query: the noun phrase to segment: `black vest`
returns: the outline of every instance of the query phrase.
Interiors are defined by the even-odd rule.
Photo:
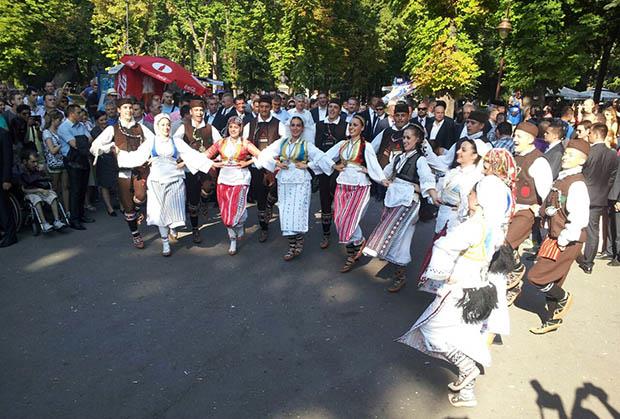
[[[419,179],[417,166],[417,162],[421,155],[418,151],[416,153],[409,157],[395,177],[406,181],[412,183],[419,184]],[[403,154],[396,156],[394,164],[394,169],[403,157]]]
[[[347,122],[341,117],[338,124],[329,123],[325,120],[318,123],[317,126],[315,141],[315,146],[325,153],[329,149],[334,145],[346,138]]]

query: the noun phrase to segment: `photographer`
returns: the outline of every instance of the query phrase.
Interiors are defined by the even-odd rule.
[[[84,209],[85,198],[88,185],[90,166],[88,158],[91,139],[90,135],[81,120],[81,115],[82,111],[78,105],[68,105],[66,118],[58,128],[58,135],[60,139],[60,149],[69,177],[70,213],[70,225],[73,229],[80,230],[86,230],[82,223],[87,223],[94,222],[94,220],[85,216]]]

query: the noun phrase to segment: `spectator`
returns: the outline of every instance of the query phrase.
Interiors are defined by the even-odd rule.
[[[598,111],[597,106],[592,99],[587,99],[577,108],[579,109],[580,121],[589,121],[592,123],[597,123],[597,113]]]
[[[162,112],[162,105],[154,96],[151,100],[149,107],[149,112],[144,118],[144,125],[148,127],[153,127],[154,119],[155,116]]]
[[[9,128],[8,123],[5,118],[3,114],[0,113],[0,130],[5,130],[8,134]],[[0,109],[4,109],[6,104],[4,97],[0,97]]]
[[[25,199],[33,205],[41,221],[43,232],[48,232],[54,229],[59,230],[67,226],[60,219],[57,194],[51,189],[50,182],[39,166],[37,153],[33,150],[23,150],[21,159],[23,167],[23,171],[20,176],[20,180],[23,192],[25,193]],[[52,226],[46,219],[42,204],[47,203],[51,208],[54,219]]]
[[[43,96],[43,106],[39,106],[38,111],[36,115],[40,117],[41,123],[41,129],[44,126],[43,121],[45,121],[45,117],[48,112],[59,110],[57,107],[57,101],[56,96],[52,93],[45,93]],[[60,111],[63,115],[64,115],[64,111]]]
[[[100,189],[102,198],[108,215],[116,218],[117,214],[112,203],[111,195],[111,191],[116,188],[118,180],[118,167],[116,157],[110,153],[105,153],[97,157],[96,172],[96,184]],[[98,112],[95,116],[95,125],[90,133],[93,140],[98,137],[109,124],[107,112]]]
[[[443,154],[447,150],[456,142],[455,134],[456,126],[452,118],[445,116],[446,103],[441,100],[436,102],[433,118],[428,118],[425,126],[426,134],[430,143],[433,144],[435,149],[439,150],[439,154]]]
[[[565,129],[565,133],[564,137],[566,142],[572,138],[574,133],[574,126],[575,122],[574,111],[570,106],[564,106],[562,110],[560,118],[563,124]]]
[[[10,95],[10,107],[6,107],[6,109],[4,112],[4,116],[8,124],[10,125],[11,121],[17,117],[18,113],[17,109],[19,106],[24,104],[23,96],[20,92],[16,91]]]
[[[505,112],[499,112],[496,117],[496,122],[498,125],[503,122],[506,122],[507,120],[507,116]]]
[[[495,135],[496,141],[492,144],[496,148],[503,148],[507,150],[512,154],[514,154],[514,141],[512,137],[512,131],[513,127],[509,122],[503,121],[498,124],[495,130]]]
[[[286,110],[282,109],[282,98],[279,94],[275,94],[272,98],[272,110],[271,112],[273,116],[279,120],[284,124],[286,124],[290,118],[290,114]]]
[[[105,107],[108,102],[115,102],[118,98],[119,96],[117,91],[113,88],[110,88],[106,90],[106,96],[102,103],[100,103],[97,109],[98,110],[105,111]]]
[[[545,131],[543,136],[544,140],[548,145],[544,155],[548,162],[552,172],[553,180],[556,180],[561,169],[561,160],[564,153],[564,147],[561,140],[564,138],[564,127],[561,121],[557,120],[553,120]]]
[[[4,130],[0,130],[0,221],[0,248],[9,246],[17,242],[16,228],[15,221],[8,199],[8,193],[12,185],[13,149],[8,133]]]
[[[578,124],[575,130],[576,136],[576,138],[585,141],[589,141],[589,134],[592,124],[590,121],[586,120],[587,121],[583,121]]]
[[[69,209],[69,188],[68,175],[60,150],[60,139],[58,135],[58,129],[64,118],[64,117],[59,111],[53,111],[46,115],[46,119],[43,134],[44,152],[48,173],[51,176],[52,186],[55,191],[60,192],[65,209]]]
[[[163,93],[162,98],[162,105],[161,112],[166,113],[170,115],[174,112],[179,110],[179,107],[175,106],[174,99],[174,95],[172,91],[168,90],[167,90]]]
[[[21,149],[29,141],[28,136],[28,132],[31,125],[34,124],[34,120],[30,118],[31,116],[30,106],[22,104],[16,108],[17,117],[11,120],[9,124],[9,130],[11,141]]]
[[[73,229],[80,230],[86,230],[82,223],[94,222],[94,220],[86,216],[84,210],[85,198],[87,190],[90,170],[90,164],[88,160],[89,152],[90,135],[80,120],[81,111],[78,105],[69,105],[67,109],[67,117],[60,126],[58,130],[58,134],[60,139],[61,151],[68,171],[69,179],[70,209],[70,225]]]
[[[117,107],[115,101],[109,101],[105,106],[105,112],[107,116],[107,125],[110,126],[115,124],[118,120]]]
[[[30,86],[26,88],[24,95],[24,104],[30,105],[32,114],[37,114],[38,108],[38,90],[33,87]]]
[[[213,122],[217,114],[218,105],[218,101],[216,96],[211,96],[206,100],[207,108],[204,117],[204,119],[208,124],[213,125]]]
[[[608,196],[615,179],[616,172],[618,165],[615,152],[606,146],[607,128],[604,124],[596,123],[591,126],[589,133],[590,151],[583,169],[583,173],[590,198],[590,216],[587,231],[587,239],[583,251],[583,255],[577,259],[580,268],[587,274],[591,274],[594,263],[594,259],[598,250],[600,218],[607,209],[608,205]],[[604,233],[608,230],[605,224]]]
[[[180,109],[180,114],[181,118],[173,122],[172,121],[171,132],[173,133],[177,132],[176,131],[179,127],[187,122],[191,122],[190,107],[190,105],[183,105]]]
[[[608,147],[615,150],[617,148],[618,128],[618,119],[617,115],[613,106],[608,106],[604,111],[605,124],[608,128],[608,132],[605,141]]]
[[[144,105],[141,101],[134,101],[133,105],[132,106],[132,111],[135,122],[141,124],[145,125],[148,124],[144,120],[145,116],[145,112]],[[150,126],[146,125],[152,130],[152,125]]]

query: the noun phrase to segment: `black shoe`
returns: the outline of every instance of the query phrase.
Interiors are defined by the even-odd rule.
[[[614,258],[614,256],[613,255],[606,252],[600,252],[602,253],[598,253],[595,257],[595,259],[602,260],[613,260]]]
[[[79,230],[86,230],[86,228],[80,223],[82,222],[70,222],[70,226],[72,229]]]
[[[83,223],[93,223],[96,221],[92,218],[88,217],[85,216],[79,219]]]
[[[108,212],[108,215],[112,217],[117,217],[117,214],[115,210],[111,210],[113,211]]]
[[[618,258],[614,258],[614,259],[608,262],[607,265],[608,266],[610,266],[615,267],[620,266],[620,260]]]
[[[593,267],[589,265],[587,265],[583,263],[578,263],[579,268],[581,268],[584,272],[584,273],[588,274],[592,274]]]

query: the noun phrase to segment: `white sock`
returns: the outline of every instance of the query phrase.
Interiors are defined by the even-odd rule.
[[[160,237],[161,237],[163,241],[164,237],[167,241],[168,237],[168,233],[169,231],[168,227],[164,227],[160,226],[158,228],[160,233]]]

